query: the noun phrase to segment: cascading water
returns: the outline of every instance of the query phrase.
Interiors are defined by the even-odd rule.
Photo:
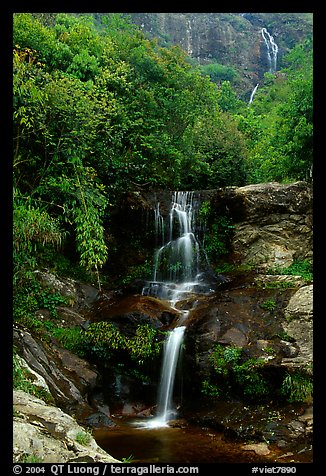
[[[160,203],[157,204],[155,210],[155,226],[159,246],[155,253],[154,260],[154,265],[153,280],[148,282],[142,291],[142,295],[150,295],[169,301],[172,307],[175,307],[176,302],[184,298],[190,293],[195,292],[199,287],[202,289],[204,285],[199,281],[200,275],[200,248],[197,235],[194,230],[195,226],[195,219],[199,204],[198,197],[195,197],[193,192],[182,192],[173,192],[169,214],[165,221],[160,212]]]
[[[249,106],[252,103],[254,96],[258,88],[259,84],[260,83],[257,83],[251,94],[249,101]]]
[[[173,192],[169,214],[165,222],[161,215],[159,203],[155,209],[155,226],[157,237],[161,243],[155,254],[153,280],[148,281],[141,294],[154,296],[168,301],[171,307],[179,312],[179,316],[173,330],[170,331],[164,345],[164,352],[158,396],[157,416],[140,425],[149,428],[154,428],[168,426],[168,421],[176,414],[173,402],[173,390],[177,365],[186,327],[185,323],[191,310],[177,310],[177,303],[185,299],[196,292],[207,293],[211,291],[208,284],[203,283],[200,278],[200,248],[198,238],[195,232],[195,218],[199,203],[193,192]]]
[[[261,30],[261,34],[264,40],[267,50],[267,55],[269,67],[269,72],[271,73],[275,72],[277,68],[277,64],[278,46],[275,42],[273,36],[268,32],[266,28],[262,28]]]
[[[262,28],[261,30],[261,34],[264,40],[266,46],[267,52],[267,57],[269,69],[268,72],[273,73],[275,73],[277,69],[278,46],[275,42],[273,36],[268,32],[266,28]],[[252,102],[259,85],[259,83],[257,83],[253,90],[252,90],[248,105],[250,105]]]

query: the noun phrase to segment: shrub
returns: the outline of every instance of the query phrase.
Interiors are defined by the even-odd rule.
[[[272,311],[274,310],[276,306],[276,302],[275,301],[271,299],[272,300],[266,300],[264,303],[260,304],[260,307],[263,309],[267,310]]]
[[[151,360],[159,355],[161,346],[156,340],[157,331],[148,324],[138,325],[134,337],[127,337],[121,333],[119,329],[113,324],[109,322],[103,321],[96,323],[92,323],[88,328],[85,334],[86,339],[93,352],[98,355],[106,356],[106,358],[111,358],[118,355],[128,357],[133,361],[139,364],[143,364],[147,360]]]
[[[267,272],[269,274],[289,275],[294,276],[300,276],[307,282],[313,281],[313,270],[312,263],[307,260],[298,260],[293,262],[290,266],[286,268],[274,267],[270,268]]]
[[[270,385],[262,373],[264,365],[264,361],[257,359],[251,359],[243,360],[243,352],[242,348],[231,346],[225,347],[217,343],[211,356],[212,365],[219,384],[214,386],[211,382],[205,383],[204,387],[204,391],[212,396],[216,388],[225,393],[229,391],[240,392],[246,399],[258,401],[268,396],[271,390]]]
[[[302,402],[308,402],[312,399],[313,385],[311,378],[307,375],[298,370],[291,373],[287,372],[283,380],[281,388],[281,394],[286,398],[289,403]]]
[[[204,248],[207,254],[209,261],[214,262],[218,261],[221,257],[229,252],[230,248],[230,243],[234,228],[231,218],[227,216],[215,216],[210,203],[204,200],[199,211],[199,215],[206,225],[207,229],[205,234],[204,243]]]

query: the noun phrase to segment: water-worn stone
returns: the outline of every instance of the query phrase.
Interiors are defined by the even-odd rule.
[[[77,461],[79,462],[105,462],[116,463],[120,462],[111,456],[99,447],[93,437],[83,428],[77,424],[76,420],[56,407],[48,405],[43,401],[24,392],[20,391],[14,391],[13,400],[13,404],[15,413],[13,435],[13,458],[14,462],[23,462],[26,457],[34,457],[45,463],[65,463]],[[78,443],[78,435],[86,435],[85,444]]]
[[[163,328],[171,323],[179,314],[176,310],[172,309],[166,302],[150,296],[134,295],[107,295],[103,294],[92,307],[90,315],[91,320],[96,321],[109,321],[115,323],[124,332],[135,332],[137,326],[144,324],[149,324],[156,328]]]
[[[297,354],[293,356],[287,356],[283,358],[282,364],[288,366],[310,368],[313,363],[313,323],[312,319],[313,315],[313,285],[310,285],[299,288],[291,298],[284,312],[285,318],[284,322],[282,324],[284,331],[295,340],[298,350]]]
[[[271,452],[270,451],[267,444],[265,443],[254,443],[252,444],[245,444],[241,446],[241,448],[247,451],[254,451],[256,454],[261,455],[267,455]]]
[[[306,321],[311,321],[313,314],[313,285],[309,285],[300,288],[291,298],[285,310],[285,318],[289,320],[296,319],[302,319]]]

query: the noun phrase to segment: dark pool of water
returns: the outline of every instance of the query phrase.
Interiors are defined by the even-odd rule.
[[[118,422],[118,427],[106,430],[98,430],[93,433],[98,445],[114,457],[120,460],[132,456],[132,463],[168,463],[172,464],[219,463],[257,463],[286,462],[311,462],[311,455],[307,452],[296,455],[283,456],[287,453],[277,448],[273,449],[268,455],[258,455],[253,451],[243,450],[243,442],[227,441],[222,434],[209,429],[190,426],[186,424],[182,427],[154,428],[150,429],[134,427],[135,420],[122,419]]]

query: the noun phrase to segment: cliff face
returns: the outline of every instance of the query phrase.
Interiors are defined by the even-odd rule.
[[[219,216],[230,216],[234,225],[234,233],[231,246],[232,252],[237,256],[237,260],[243,264],[251,263],[261,267],[280,266],[286,267],[292,264],[293,260],[299,260],[312,259],[312,190],[310,185],[305,182],[298,182],[287,184],[272,183],[254,184],[242,187],[228,187],[211,190],[194,191],[200,198],[201,203],[208,200]],[[156,203],[160,202],[160,211],[163,216],[169,213],[171,191],[157,191],[133,195],[130,199],[134,208],[143,207],[154,210]]]
[[[190,57],[195,59],[199,64],[218,63],[235,68],[239,74],[239,78],[237,86],[240,91],[245,91],[252,88],[263,76],[268,69],[267,49],[261,33],[261,28],[266,28],[274,38],[278,46],[278,68],[282,66],[282,58],[285,53],[296,44],[312,34],[312,14],[306,13],[130,13],[132,20],[138,25],[151,37],[157,37],[161,45],[174,44],[179,45]]]

